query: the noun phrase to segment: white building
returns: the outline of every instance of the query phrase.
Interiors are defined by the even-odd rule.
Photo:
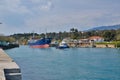
[[[104,38],[99,36],[91,36],[93,37],[89,37],[90,42],[91,41],[98,42],[104,42]]]

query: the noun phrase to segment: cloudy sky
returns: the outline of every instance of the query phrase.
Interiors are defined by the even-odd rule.
[[[109,25],[120,24],[120,0],[0,0],[0,22],[3,24],[0,24],[0,34],[7,34],[5,35],[17,33],[36,32],[40,33],[45,32],[50,32],[69,31],[71,27],[72,28],[76,28],[79,30],[84,30],[98,26]]]

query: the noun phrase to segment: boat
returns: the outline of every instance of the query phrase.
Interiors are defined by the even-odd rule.
[[[14,48],[19,47],[19,44],[15,43],[11,43],[3,41],[0,41],[0,48],[4,50],[10,49]]]
[[[51,38],[46,38],[36,39],[32,38],[32,39],[28,41],[28,45],[30,45],[30,47],[35,48],[48,48],[50,43],[51,43]]]
[[[55,48],[60,49],[64,49],[69,48],[69,47],[65,41],[63,41]]]

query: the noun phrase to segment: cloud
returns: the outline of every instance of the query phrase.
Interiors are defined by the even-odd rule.
[[[34,30],[38,32],[41,31],[39,32],[45,31],[45,27],[47,30],[48,31],[64,31],[68,30],[72,27],[75,27],[81,30],[83,30],[97,26],[105,25],[118,24],[120,23],[120,13],[119,9],[120,5],[119,4],[119,0],[114,0],[116,1],[111,0],[106,1],[102,0],[93,0],[93,2],[90,1],[92,0],[1,0],[0,3],[0,22],[2,22],[5,24],[0,25],[0,32],[4,33],[23,32],[31,32]]]
[[[30,0],[33,5],[34,5],[32,9],[35,11],[48,11],[52,9],[53,8],[53,4],[52,0]]]
[[[16,27],[11,27],[8,25],[4,23],[5,24],[0,24],[0,34],[10,35],[10,32],[12,34],[20,32],[22,32],[22,30]]]
[[[42,5],[40,9],[44,11],[48,11],[48,10],[52,9],[53,5],[51,1],[49,1],[44,5]]]
[[[0,3],[0,10],[1,14],[0,12],[1,15],[13,13],[22,14],[29,13],[30,12],[27,8],[26,6],[22,5],[22,4],[21,0],[1,0]]]
[[[103,17],[101,16],[105,13],[93,13],[95,14],[86,12],[80,13],[81,12],[77,13],[79,12],[75,13],[67,14],[62,14],[47,16],[42,18],[40,17],[36,18],[32,19],[34,18],[28,20],[25,22],[26,26],[30,27],[34,29],[35,26],[37,29],[40,28],[47,28],[51,31],[59,30],[66,29],[63,27],[67,26],[67,28],[76,26],[77,24],[77,28],[84,29],[89,26],[92,26],[96,24],[94,23],[96,18],[98,18]]]
[[[105,11],[101,10],[103,11],[97,10],[92,10],[94,11],[89,11],[75,12],[67,13],[52,15],[48,15],[44,17],[39,17],[30,19],[25,22],[26,26],[32,29],[34,29],[39,30],[37,29],[45,30],[46,27],[48,30],[49,31],[54,31],[52,32],[56,31],[58,32],[59,31],[68,30],[73,27],[75,27],[81,30],[84,30],[98,26],[107,25],[119,24],[120,22],[119,16],[120,16],[119,14],[115,13],[114,14],[111,12]]]
[[[37,4],[43,1],[44,0],[30,0],[32,3]]]

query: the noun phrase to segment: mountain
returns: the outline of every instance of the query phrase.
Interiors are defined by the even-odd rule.
[[[87,31],[100,30],[115,30],[120,29],[120,24],[116,25],[108,26],[102,26],[89,29]]]

